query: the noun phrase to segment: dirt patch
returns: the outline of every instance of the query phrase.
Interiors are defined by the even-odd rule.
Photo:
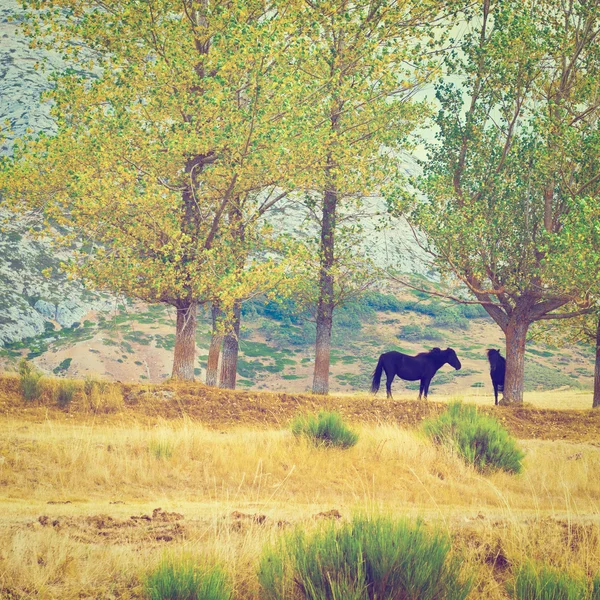
[[[132,516],[128,519],[120,519],[105,514],[77,517],[62,517],[52,518],[45,515],[40,516],[36,522],[30,523],[30,527],[50,527],[67,534],[72,538],[83,543],[108,543],[112,544],[131,543],[151,544],[161,542],[169,542],[182,539],[185,534],[182,515],[178,513],[169,513],[158,508],[153,511],[152,515]]]
[[[578,410],[555,410],[539,409],[525,405],[521,407],[492,407],[480,409],[486,413],[496,417],[512,434],[519,438],[528,439],[564,440],[580,442],[587,441],[597,445],[600,438],[600,411],[591,409],[586,411]]]
[[[258,513],[249,514],[238,511],[234,511],[223,518],[224,523],[232,529],[236,531],[243,531],[247,529],[252,525],[284,527],[290,525],[289,521],[281,520],[273,520],[264,514]]]
[[[407,400],[388,400],[382,397],[360,396],[331,396],[323,397],[306,394],[300,394],[221,390],[198,383],[168,383],[156,385],[121,384],[126,406],[114,415],[92,414],[74,402],[64,411],[55,406],[26,403],[20,397],[18,379],[13,376],[0,376],[0,412],[36,421],[69,419],[73,422],[87,421],[92,416],[96,423],[113,423],[116,419],[122,425],[129,421],[154,424],[157,420],[190,418],[212,428],[222,429],[234,426],[286,427],[297,413],[324,409],[337,411],[350,421],[357,423],[392,423],[405,427],[418,427],[425,419],[439,415],[448,406],[442,402]],[[600,410],[551,410],[524,405],[517,407],[496,406],[480,407],[480,411],[497,417],[514,436],[524,439],[567,440],[577,442],[586,441],[597,444],[600,437]]]
[[[329,519],[338,520],[342,518],[342,516],[340,512],[336,509],[330,509],[332,510],[322,512],[315,514],[313,518],[316,519]]]

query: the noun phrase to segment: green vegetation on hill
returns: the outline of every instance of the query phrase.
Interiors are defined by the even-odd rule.
[[[334,324],[331,357],[332,374],[337,384],[347,391],[367,390],[376,360],[380,353],[393,349],[410,354],[436,346],[453,345],[462,359],[485,361],[485,349],[490,343],[480,342],[469,334],[470,323],[485,316],[485,311],[477,305],[453,305],[415,290],[401,297],[372,290],[339,309]],[[277,302],[263,298],[256,298],[244,304],[238,368],[238,384],[242,387],[269,387],[268,378],[275,375],[286,381],[293,382],[306,378],[306,367],[312,368],[315,328],[311,313],[291,299]],[[164,305],[149,305],[142,312],[121,304],[115,313],[98,316],[96,321],[88,319],[70,328],[59,329],[49,321],[42,336],[0,348],[0,356],[15,364],[23,356],[30,360],[43,354],[95,338],[113,354],[113,360],[142,367],[142,362],[134,359],[138,347],[172,352],[174,347],[174,317]],[[558,351],[539,344],[529,348],[526,366],[526,387],[527,391],[563,387],[583,387],[579,378],[592,375],[585,354],[570,359],[558,355]],[[463,369],[457,372],[439,371],[432,382],[432,390],[438,393],[447,385],[465,377],[479,375],[482,380],[477,387],[484,387],[488,381],[487,369]],[[197,344],[207,349],[210,340],[211,319],[208,310],[200,310]],[[72,362],[61,357],[62,362],[53,367],[56,374],[67,375]],[[396,380],[395,388],[412,391],[418,390],[419,383]],[[199,357],[195,375],[200,378],[208,357],[205,353]],[[556,360],[554,367],[543,363],[548,359]],[[102,354],[101,350],[87,348],[92,354]],[[572,373],[574,359],[581,362]],[[114,350],[120,351],[121,357],[114,357]],[[470,380],[466,386],[476,386]]]

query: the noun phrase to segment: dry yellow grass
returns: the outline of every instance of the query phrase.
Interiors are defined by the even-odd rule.
[[[600,478],[593,476],[600,471],[600,449],[592,445],[533,440],[520,442],[527,453],[524,474],[516,477],[500,472],[485,478],[444,449],[433,446],[417,432],[389,425],[359,427],[360,442],[350,450],[320,449],[295,438],[286,430],[231,429],[226,431],[210,430],[188,419],[158,423],[154,426],[96,426],[92,420],[86,425],[47,421],[41,424],[8,419],[0,421],[0,481],[5,497],[33,501],[95,499],[150,501],[154,499],[211,502],[255,503],[271,508],[293,504],[351,506],[368,502],[391,508],[413,505],[431,508],[436,505],[499,509],[509,506],[520,511],[534,507],[541,510],[576,509],[583,512],[596,511],[600,500]]]
[[[541,409],[572,410],[588,410],[592,408],[593,390],[565,389],[557,389],[550,391],[544,391],[524,392],[524,404],[530,406]],[[458,394],[447,395],[441,394],[431,394],[430,400],[437,402],[448,402],[459,398],[467,402],[483,406],[494,406],[494,396],[488,390],[475,388],[462,391]],[[401,388],[394,395],[394,399],[403,400],[416,400],[417,392],[410,393]],[[336,396],[360,399],[373,398],[367,393],[350,393],[336,392]],[[385,390],[379,392],[379,394],[385,396]]]
[[[75,423],[48,420],[38,423],[6,415],[0,421],[0,598],[138,598],[142,595],[141,575],[161,558],[166,550],[192,553],[201,561],[216,558],[223,561],[236,584],[236,600],[260,599],[255,570],[262,545],[280,532],[284,523],[316,526],[315,514],[335,509],[346,519],[359,510],[423,517],[451,531],[467,563],[477,569],[477,585],[471,598],[505,598],[504,581],[509,575],[508,565],[529,556],[590,574],[599,570],[598,523],[600,500],[600,449],[596,445],[536,440],[520,441],[527,454],[522,476],[499,473],[484,477],[465,465],[455,455],[433,446],[416,432],[390,425],[358,426],[360,440],[349,450],[320,449],[293,437],[288,431],[247,428],[211,430],[189,419],[155,422],[151,426],[122,421],[117,413],[98,424],[94,417]],[[178,524],[129,519],[158,508],[183,514]]]

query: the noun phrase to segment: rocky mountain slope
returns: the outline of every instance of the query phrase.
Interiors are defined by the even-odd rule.
[[[0,209],[0,346],[42,334],[53,320],[62,327],[70,327],[81,320],[91,310],[105,310],[111,305],[108,300],[86,290],[77,282],[69,282],[60,270],[60,263],[67,255],[55,252],[49,240],[36,238],[28,233],[29,225],[24,219],[15,221],[14,216]],[[50,87],[48,74],[64,67],[58,54],[30,48],[28,40],[20,34],[18,29],[22,13],[20,3],[15,0],[2,0],[0,8],[0,121],[7,137],[0,143],[0,153],[7,155],[12,151],[13,141],[25,134],[27,129],[50,134],[56,130],[50,114],[50,105],[40,101],[41,94]],[[52,268],[52,277],[44,277],[42,270]]]

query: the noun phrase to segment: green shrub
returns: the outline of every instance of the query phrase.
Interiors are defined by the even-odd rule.
[[[450,307],[435,316],[435,323],[438,327],[454,329],[468,329],[469,325],[468,319],[460,314],[460,311],[455,307]]]
[[[225,572],[218,566],[202,569],[189,557],[177,558],[167,557],[158,565],[156,569],[146,576],[144,584],[146,595],[150,600],[230,600],[232,596],[231,586]]]
[[[495,418],[478,413],[476,406],[454,402],[449,405],[447,410],[437,418],[426,421],[423,425],[424,431],[435,443],[448,445],[454,449],[469,463],[473,465],[482,472],[501,469],[510,472],[517,473],[521,471],[524,454],[516,445],[515,441]]]
[[[154,440],[149,443],[149,450],[158,460],[168,459],[172,456],[174,451],[173,446],[170,442],[165,440],[164,441]]]
[[[463,600],[471,589],[471,579],[460,575],[460,563],[458,557],[450,558],[450,541],[448,536],[440,532],[427,530],[422,522],[395,521],[389,518],[357,518],[339,527],[332,523],[308,537],[300,528],[282,539],[276,544],[265,549],[261,558],[258,576],[263,593],[260,597],[269,600],[300,598],[308,600],[368,600],[373,598],[391,600]]]
[[[358,440],[358,435],[347,427],[338,413],[332,412],[322,411],[315,415],[310,414],[297,416],[292,422],[291,427],[293,434],[297,436],[305,436],[317,445],[332,446],[337,446],[343,448],[347,448],[355,445]]]
[[[61,408],[65,408],[69,406],[72,401],[74,396],[78,389],[76,382],[69,380],[60,380],[58,386],[56,398],[58,404]]]
[[[429,341],[439,341],[445,338],[444,336],[430,325],[407,325],[401,327],[401,332],[396,336],[400,339],[416,341],[424,340]]]
[[[386,294],[375,291],[368,291],[362,297],[362,301],[368,306],[377,311],[386,311],[398,313],[403,311],[405,307],[405,303],[394,296],[390,294]]]
[[[588,584],[584,577],[576,578],[562,571],[544,566],[537,566],[532,563],[526,563],[520,567],[513,583],[509,585],[509,592],[516,600],[587,600],[596,598],[594,589],[588,590]]]
[[[70,367],[72,360],[72,358],[65,358],[59,365],[53,369],[53,373],[58,374],[67,371]]]
[[[23,359],[22,359],[19,364],[20,385],[22,394],[26,401],[33,401],[39,399],[42,391],[40,379],[41,379],[42,375],[32,364]]]

